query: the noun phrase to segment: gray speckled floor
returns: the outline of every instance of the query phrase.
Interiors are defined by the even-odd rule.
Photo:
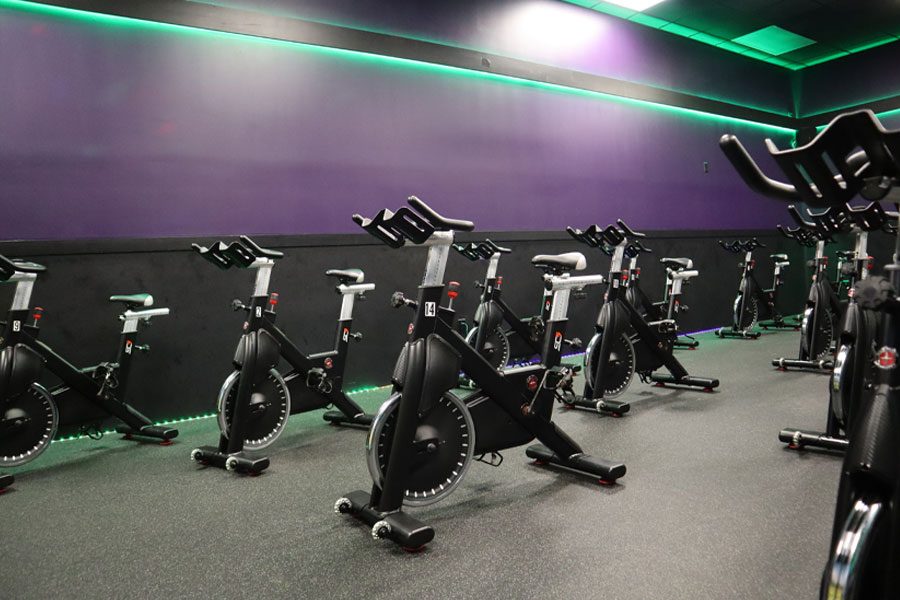
[[[781,426],[824,427],[826,376],[772,371],[768,361],[775,355],[796,353],[796,332],[769,333],[757,341],[719,340],[704,334],[701,350],[678,352],[689,370],[723,380],[716,394],[655,389],[635,382],[627,393],[634,406],[627,418],[613,419],[582,412],[561,413],[556,420],[592,454],[626,461],[628,473],[618,486],[604,487],[576,476],[531,466],[521,450],[509,450],[500,469],[476,463],[454,496],[416,514],[433,525],[438,535],[427,551],[415,556],[371,539],[366,527],[330,512],[335,499],[350,490],[369,488],[361,431],[329,428],[317,413],[295,417],[271,454],[273,465],[261,478],[243,478],[215,469],[200,469],[187,458],[191,447],[214,441],[216,426],[212,419],[180,424],[182,434],[175,446],[133,445],[110,436],[99,442],[79,441],[54,444],[42,458],[17,472],[16,489],[0,497],[2,544],[0,598],[143,597],[238,598],[443,598],[774,599],[815,597],[828,542],[841,459],[831,454],[786,451],[776,438]],[[362,403],[373,409],[385,393],[369,393]]]

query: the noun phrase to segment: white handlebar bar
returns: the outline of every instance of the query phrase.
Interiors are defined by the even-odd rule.
[[[151,309],[136,311],[128,310],[119,317],[123,321],[127,320],[148,319],[158,316],[165,316],[170,314],[170,308],[154,308],[156,309]]]
[[[553,276],[545,278],[546,286],[550,291],[554,291],[570,289],[580,289],[590,285],[595,285],[605,283],[607,279],[602,275],[587,275],[574,277],[566,276]]]

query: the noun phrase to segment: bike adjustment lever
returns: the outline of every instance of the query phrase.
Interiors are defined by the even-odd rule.
[[[404,305],[406,300],[405,296],[401,291],[397,291],[392,294],[390,301],[391,307],[398,308]]]
[[[248,309],[246,305],[244,305],[242,301],[238,299],[233,299],[231,303],[231,307],[233,311],[246,310]]]
[[[583,347],[583,343],[580,338],[574,337],[576,338],[568,339],[564,340],[564,343],[569,346],[573,349],[580,349]]]

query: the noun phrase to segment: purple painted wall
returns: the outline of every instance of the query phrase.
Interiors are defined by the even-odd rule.
[[[765,228],[782,220],[784,205],[761,201],[740,182],[715,145],[722,132],[736,132],[756,149],[762,137],[779,133],[720,120],[458,74],[281,45],[140,26],[116,27],[0,9],[0,44],[15,51],[0,51],[0,195],[4,208],[0,239],[131,237],[249,233],[293,234],[355,232],[348,215],[400,204],[406,195],[416,193],[450,216],[474,219],[480,230],[556,230],[574,222],[604,221],[620,217],[644,229]]]
[[[419,0],[392,0],[387,10],[385,0],[198,0],[206,3],[309,19],[471,48],[487,52],[737,103],[785,114],[792,110],[790,71],[695,42],[558,0],[455,0],[451,2],[423,2]]]

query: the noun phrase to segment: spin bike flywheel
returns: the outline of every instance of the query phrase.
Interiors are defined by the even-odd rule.
[[[857,354],[856,342],[848,342],[840,346],[836,353],[829,386],[831,413],[843,431],[848,431],[851,414],[854,388],[861,384],[853,379],[864,376],[857,367]]]
[[[621,394],[629,386],[634,374],[636,361],[634,347],[627,334],[623,332],[612,344],[608,362],[604,369],[603,386],[603,397],[608,398],[613,398]],[[592,384],[598,369],[600,348],[603,334],[598,332],[592,338],[585,353],[585,373],[588,394],[594,396]]]
[[[759,317],[759,311],[758,300],[755,296],[751,296],[745,304],[743,316],[740,313],[740,307],[743,294],[738,293],[735,299],[733,307],[733,323],[738,326],[738,331],[747,331],[751,329],[758,323]]]
[[[420,414],[410,461],[404,503],[412,506],[432,504],[442,499],[451,493],[461,480],[472,460],[475,446],[475,429],[471,415],[464,402],[450,392],[445,392],[427,413]],[[387,469],[400,400],[400,394],[394,394],[383,404],[374,418],[366,443],[368,468],[375,484],[381,488]]]
[[[810,360],[819,360],[825,357],[830,351],[833,338],[833,328],[832,313],[826,309],[818,327],[814,333],[809,330],[813,327],[813,317],[814,309],[811,307],[807,307],[804,312],[801,325],[801,340],[802,348],[806,353]],[[814,347],[810,348],[809,340],[812,335],[815,335]]]
[[[277,439],[285,428],[290,411],[290,393],[280,373],[275,369],[270,369],[267,378],[251,392],[249,416],[244,428],[244,447],[249,450],[259,450],[267,447]],[[218,423],[223,436],[229,437],[238,385],[239,371],[234,371],[224,382],[218,396]]]
[[[886,563],[885,559],[890,543],[889,517],[884,514],[888,510],[878,500],[872,501],[865,497],[857,500],[847,516],[826,568],[823,580],[823,592],[830,598],[846,600],[863,600],[882,597],[879,583],[884,579],[883,574],[886,569],[897,568]]]
[[[39,384],[33,382],[30,387],[17,396],[0,401],[0,467],[12,467],[29,462],[42,453],[50,444],[56,434],[59,422],[58,409],[49,392]]]
[[[482,357],[488,361],[495,370],[502,370],[508,366],[510,355],[510,343],[502,330],[498,325],[487,337],[485,341],[484,346],[480,353]],[[470,345],[474,346],[479,328],[474,326],[466,336],[466,342]]]

